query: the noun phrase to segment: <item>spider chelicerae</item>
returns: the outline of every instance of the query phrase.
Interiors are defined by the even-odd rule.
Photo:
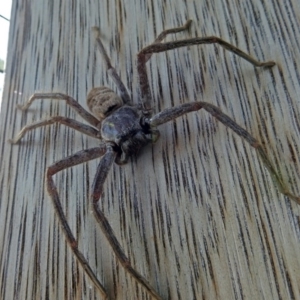
[[[162,43],[166,36],[189,29],[192,20],[188,20],[185,25],[163,31],[152,44],[142,49],[137,55],[137,67],[139,79],[140,96],[135,105],[115,69],[112,65],[101,41],[99,28],[93,27],[98,47],[108,73],[115,83],[119,91],[119,95],[106,87],[97,87],[92,89],[87,96],[87,104],[92,114],[87,111],[74,99],[66,94],[56,93],[36,93],[22,106],[18,104],[19,109],[26,110],[37,99],[51,99],[64,100],[69,105],[85,120],[93,126],[90,126],[69,118],[61,116],[56,116],[27,125],[19,133],[12,143],[18,143],[28,131],[46,125],[57,123],[65,125],[101,141],[99,146],[78,152],[51,165],[46,172],[46,182],[47,190],[52,201],[63,232],[75,256],[96,287],[107,297],[107,293],[104,286],[100,282],[84,256],[79,250],[77,241],[69,226],[60,201],[57,189],[53,180],[53,176],[60,171],[91,160],[102,157],[97,169],[90,194],[94,215],[120,263],[155,299],[163,299],[143,275],[134,269],[116,237],[106,217],[99,208],[98,203],[102,193],[104,183],[113,162],[121,165],[126,163],[130,157],[137,154],[141,148],[150,143],[154,143],[159,137],[158,126],[190,112],[197,111],[201,109],[205,110],[244,139],[254,148],[271,175],[280,192],[300,204],[300,199],[288,191],[259,142],[249,133],[237,124],[217,107],[209,103],[197,101],[166,109],[153,116],[151,104],[152,98],[146,68],[147,61],[151,58],[152,54],[187,46],[205,44],[217,44],[234,53],[257,67],[271,67],[275,65],[274,61],[259,62],[239,49],[217,37],[194,38]]]

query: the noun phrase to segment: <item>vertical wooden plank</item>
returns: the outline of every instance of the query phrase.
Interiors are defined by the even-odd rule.
[[[70,108],[60,101],[36,101],[25,114],[15,109],[16,103],[23,103],[35,91],[55,91],[70,94],[84,106],[86,95],[92,87],[103,85],[116,89],[106,74],[90,30],[95,24],[102,29],[104,45],[134,100],[138,97],[135,55],[142,47],[152,42],[163,29],[181,25],[189,18],[193,20],[192,30],[167,38],[173,40],[196,36],[216,35],[234,44],[262,60],[276,60],[277,66],[270,70],[256,69],[248,63],[216,46],[191,47],[153,56],[148,65],[155,111],[190,101],[203,99],[218,106],[260,140],[294,193],[299,194],[299,119],[300,3],[292,0],[283,3],[254,1],[225,3],[220,0],[206,1],[124,1],[40,1],[14,1],[11,24],[7,73],[0,122],[1,153],[0,252],[1,299],[102,299],[100,295],[75,260],[66,244],[44,186],[44,172],[48,165],[79,150],[96,146],[98,142],[62,126],[49,126],[30,132],[19,145],[13,146],[7,143],[24,125],[49,116],[60,115],[80,119]],[[161,127],[161,138],[155,145],[145,148],[137,159],[122,167],[114,166],[108,178],[101,206],[134,266],[146,277],[165,299],[300,299],[299,286],[300,276],[299,207],[278,192],[253,150],[226,128],[204,112],[191,114]],[[107,289],[110,299],[150,299],[146,292],[120,266],[92,216],[87,195],[99,160],[61,172],[55,178],[63,205],[72,229],[78,238],[80,248]]]

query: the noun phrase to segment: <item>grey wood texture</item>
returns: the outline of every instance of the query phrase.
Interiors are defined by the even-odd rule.
[[[300,2],[296,0],[278,1],[196,1],[140,1],[136,0],[118,1],[58,1],[13,1],[6,77],[0,123],[1,155],[0,184],[0,299],[103,299],[74,258],[61,231],[51,203],[45,191],[44,174],[48,165],[79,150],[97,146],[97,141],[63,126],[52,125],[29,132],[18,146],[7,143],[27,123],[51,116],[60,115],[82,120],[61,100],[37,100],[27,112],[15,110],[16,103],[23,103],[35,92],[59,92],[69,94],[85,106],[86,95],[92,87],[104,85],[116,89],[106,74],[90,28],[95,25],[101,28],[104,45],[134,100],[138,98],[136,62],[136,53],[154,40],[161,30],[181,25],[188,19],[193,19],[191,30],[171,36],[167,40],[183,39],[188,37],[216,35],[232,43],[261,60],[274,60],[278,64],[271,69],[259,69],[215,45],[195,46],[154,55],[148,65],[154,112],[189,101],[204,100],[218,106],[265,145],[268,154],[293,192],[300,195],[299,153],[300,141]],[[299,217],[300,207],[279,193],[266,170],[251,147],[205,112],[200,111],[183,117],[160,127],[161,137],[156,144],[143,149],[138,158],[121,167],[115,165],[110,172],[100,204],[121,243],[136,269],[143,274],[165,299],[300,299],[300,242]],[[99,159],[61,172],[55,178],[64,208],[71,227],[78,239],[79,246],[113,299],[150,299],[146,292],[123,269],[117,261],[91,213],[89,192]]]

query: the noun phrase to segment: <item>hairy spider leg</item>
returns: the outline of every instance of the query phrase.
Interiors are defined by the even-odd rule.
[[[187,30],[189,29],[192,22],[192,20],[188,20],[183,26],[169,29],[165,30],[159,34],[157,38],[155,40],[151,45],[158,43],[159,43],[164,39],[165,39],[168,34],[172,34]],[[150,53],[146,55],[146,62],[150,59],[153,54],[154,53]]]
[[[47,119],[37,121],[28,125],[24,126],[18,134],[14,139],[10,139],[9,141],[14,144],[18,143],[28,131],[44,126],[49,125],[56,123],[62,124],[69,127],[74,129],[82,133],[97,139],[101,139],[100,134],[99,136],[99,131],[90,126],[87,125],[70,118],[59,116],[55,116]]]
[[[102,42],[100,38],[100,29],[97,27],[92,27],[92,29],[94,33],[98,48],[104,61],[107,72],[111,77],[117,86],[121,94],[122,99],[125,104],[131,102],[131,99],[126,88],[121,79],[117,73],[115,69],[111,64],[110,58],[109,57],[106,52]]]
[[[105,216],[98,206],[98,202],[102,194],[103,190],[103,186],[111,166],[115,160],[117,154],[109,145],[106,153],[101,160],[98,166],[95,178],[92,187],[91,199],[93,207],[94,214],[102,230],[114,252],[117,258],[127,272],[138,282],[154,297],[158,300],[162,299],[155,290],[144,277],[133,268],[131,264],[122,247],[116,237],[114,232]]]
[[[293,195],[288,189],[285,185],[275,169],[262,146],[252,135],[240,126],[228,116],[222,112],[219,108],[209,103],[205,102],[194,102],[180,105],[172,108],[166,109],[152,117],[149,122],[150,126],[153,127],[163,124],[178,117],[190,112],[197,111],[203,108],[205,110],[226,126],[233,130],[237,134],[244,139],[256,150],[264,165],[269,172],[275,184],[281,193],[285,195],[290,198],[298,204],[300,204],[300,197]]]
[[[14,139],[10,139],[9,142],[15,144],[19,142],[27,132],[36,128],[56,123],[62,124],[97,139],[101,139],[101,137],[98,130],[90,126],[77,121],[73,119],[61,116],[56,116],[41,120],[40,120],[31,124],[24,126],[18,134]],[[27,110],[36,99],[65,100],[67,104],[73,108],[80,116],[92,125],[99,128],[100,121],[82,107],[76,100],[69,96],[65,94],[57,93],[36,93],[31,96],[27,102],[23,105],[18,104],[17,107],[23,111]]]
[[[81,106],[75,99],[68,95],[60,93],[34,93],[29,99],[26,103],[22,105],[18,104],[17,108],[22,110],[23,111],[27,110],[36,99],[65,100],[67,104],[73,108],[81,117],[92,125],[96,127],[100,124],[100,121],[90,113]]]
[[[52,201],[60,222],[61,227],[72,250],[77,259],[92,281],[105,296],[106,294],[105,287],[98,281],[97,277],[90,267],[88,262],[81,252],[78,249],[78,244],[68,224],[68,222],[62,208],[57,189],[52,178],[56,173],[68,168],[103,156],[98,166],[96,175],[92,187],[91,199],[93,207],[94,215],[114,252],[117,258],[125,269],[127,271],[154,297],[158,300],[162,299],[161,298],[145,278],[132,267],[129,260],[117,239],[107,219],[98,206],[98,202],[101,196],[103,189],[103,185],[111,166],[115,159],[117,154],[110,146],[102,144],[102,146],[80,151],[75,154],[70,156],[55,163],[47,169],[46,178],[47,191]]]
[[[97,288],[101,291],[101,293],[107,297],[107,293],[105,289],[98,279],[94,272],[90,267],[88,262],[82,253],[78,249],[78,244],[68,224],[68,222],[62,208],[57,189],[52,177],[57,173],[63,170],[71,167],[100,157],[104,155],[107,149],[104,144],[99,147],[79,151],[79,152],[61,160],[48,167],[46,173],[46,184],[48,193],[52,201],[62,229],[67,241],[80,264],[84,270],[88,275]]]
[[[175,28],[172,32],[172,29],[166,30],[161,33],[157,39],[160,42],[155,42],[144,48],[138,53],[137,66],[139,77],[140,93],[141,93],[140,97],[141,105],[146,115],[150,117],[152,114],[151,103],[152,99],[146,67],[146,63],[153,54],[188,46],[204,44],[218,44],[227,50],[241,57],[257,67],[271,67],[275,65],[275,61],[260,62],[238,48],[216,36],[202,37],[196,37],[194,38],[176,41],[160,43],[161,40],[169,33],[174,33],[183,30],[188,29],[190,25],[189,21],[182,27]]]

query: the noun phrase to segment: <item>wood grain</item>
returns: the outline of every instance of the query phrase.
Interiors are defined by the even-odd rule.
[[[13,146],[7,142],[26,124],[45,117],[59,115],[80,119],[65,103],[57,101],[36,101],[25,114],[15,109],[16,103],[24,103],[33,92],[59,92],[71,95],[84,105],[87,93],[93,87],[103,85],[116,89],[106,74],[90,30],[91,26],[100,26],[104,44],[132,97],[137,100],[136,52],[154,40],[162,30],[180,25],[190,18],[193,22],[191,30],[171,36],[168,40],[199,36],[217,35],[262,60],[274,60],[278,64],[271,69],[257,69],[245,61],[214,45],[185,48],[153,56],[148,65],[152,86],[154,111],[190,101],[204,100],[218,106],[261,141],[293,193],[300,195],[299,172],[300,120],[300,2],[295,0],[281,1],[175,1],[59,1],[13,1],[6,78],[0,119],[1,157],[0,181],[1,187],[0,218],[0,299],[101,299],[101,296],[78,265],[66,243],[44,187],[44,173],[48,165],[79,150],[97,146],[97,141],[63,126],[49,126],[30,132],[19,145]],[[155,145],[144,148],[139,157],[122,167],[114,166],[109,176],[101,206],[132,263],[151,283],[165,299],[300,299],[300,253],[299,206],[280,194],[253,149],[205,112],[193,113],[161,127],[161,138]],[[79,246],[113,299],[149,299],[148,295],[119,265],[91,213],[88,196],[98,160],[61,172],[55,178],[71,228],[78,238]]]

